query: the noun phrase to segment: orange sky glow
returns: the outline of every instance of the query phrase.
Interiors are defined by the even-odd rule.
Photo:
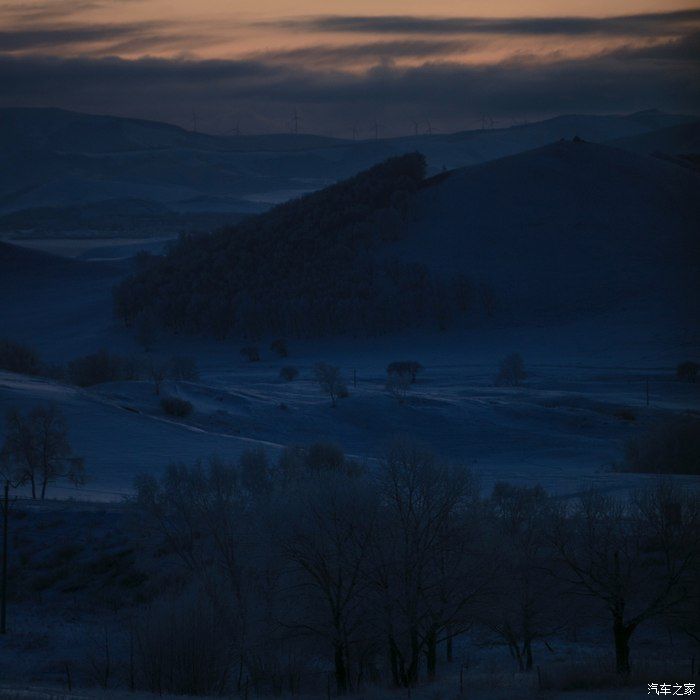
[[[260,0],[253,2],[221,0],[0,0],[0,88],[5,79],[19,96],[5,99],[89,109],[104,109],[106,83],[85,86],[86,78],[81,74],[79,91],[60,100],[27,85],[18,90],[17,74],[37,78],[38,70],[92,66],[97,73],[117,61],[122,72],[160,60],[159,66],[210,66],[209,74],[200,69],[198,79],[218,88],[208,93],[211,106],[223,89],[242,106],[238,108],[268,130],[261,102],[281,99],[266,90],[286,73],[305,76],[305,84],[329,86],[375,79],[378,74],[410,95],[405,80],[433,71],[444,77],[447,71],[490,70],[509,65],[534,77],[554,66],[578,70],[608,61],[621,74],[642,68],[657,82],[661,71],[669,69],[696,94],[700,0],[432,0],[428,4],[423,0]],[[321,117],[323,96],[299,98]],[[149,116],[166,116],[147,104],[131,110]],[[296,101],[293,94],[286,94],[288,105]],[[164,86],[166,78],[152,77]],[[258,88],[250,75],[258,75]],[[141,77],[133,83],[141,90]],[[10,71],[3,79],[3,65]],[[479,73],[469,84],[478,83]]]

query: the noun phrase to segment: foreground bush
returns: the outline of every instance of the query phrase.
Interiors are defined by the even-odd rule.
[[[298,377],[299,372],[297,368],[293,366],[286,366],[281,368],[279,377],[287,381],[292,381]]]
[[[700,474],[700,418],[689,416],[666,422],[655,427],[643,436],[632,440],[627,444],[624,463],[621,467],[621,471],[648,473],[671,474]]]
[[[250,362],[255,362],[260,361],[260,357],[259,348],[255,346],[246,346],[240,350],[240,354]]]
[[[193,406],[189,401],[174,397],[163,397],[161,400],[161,406],[165,413],[171,416],[180,417],[188,417],[193,411]]]

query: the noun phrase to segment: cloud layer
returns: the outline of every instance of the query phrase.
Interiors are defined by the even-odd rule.
[[[294,108],[302,115],[304,130],[342,135],[379,119],[385,134],[411,132],[413,121],[429,119],[435,128],[448,130],[470,127],[485,114],[505,124],[565,112],[627,112],[651,107],[700,113],[700,9],[619,17],[479,18],[389,16],[320,16],[250,23],[249,30],[277,32],[273,48],[250,49],[216,59],[198,57],[195,47],[220,41],[226,26],[184,25],[173,22],[84,23],[73,21],[27,21],[26,16],[44,17],[35,5],[23,9],[22,19],[0,32],[0,106],[46,106],[163,119],[189,126],[193,109],[202,129],[225,131],[235,120],[244,131],[284,131]],[[552,36],[583,42],[575,55],[547,42]],[[84,0],[85,8],[132,0]],[[22,7],[4,5],[4,12],[21,13]],[[291,42],[303,29],[305,42]],[[176,53],[158,55],[165,46]]]

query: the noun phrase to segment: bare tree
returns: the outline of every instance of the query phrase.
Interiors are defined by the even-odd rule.
[[[473,557],[479,538],[471,538],[476,490],[468,472],[440,463],[431,453],[409,442],[397,442],[389,450],[380,470],[380,497],[384,505],[378,529],[372,576],[377,590],[393,683],[398,686],[411,687],[418,681],[421,658],[425,656],[428,678],[435,678],[438,642],[449,638],[465,628],[468,608],[478,595],[484,579],[476,574]]]
[[[288,519],[289,531],[283,549],[286,559],[295,566],[295,576],[298,580],[293,608],[303,615],[302,619],[296,619],[292,626],[327,641],[332,651],[337,694],[343,695],[352,689],[351,667],[353,650],[360,637],[359,633],[368,617],[367,604],[369,583],[366,569],[369,563],[370,545],[374,532],[375,514],[374,497],[361,480],[336,472],[327,472],[308,481],[292,505],[293,511]],[[307,606],[300,605],[304,592],[307,597]]]
[[[482,623],[494,633],[498,642],[506,645],[521,671],[530,671],[533,667],[533,643],[537,640],[545,640],[564,628],[567,618],[564,607],[562,591],[557,589],[559,581],[551,575],[552,550],[548,535],[555,510],[549,497],[541,487],[519,487],[500,482],[495,487],[488,505],[495,530],[493,549],[497,565],[494,579],[495,591],[482,610]]]
[[[347,388],[341,377],[340,369],[336,367],[323,362],[319,362],[314,367],[314,376],[321,390],[329,396],[334,408],[339,397],[347,394]]]
[[[386,382],[386,389],[390,395],[396,399],[400,404],[405,402],[412,383],[410,374],[405,373],[390,373]]]
[[[85,478],[83,458],[74,455],[69,442],[67,425],[64,416],[54,404],[34,408],[25,415],[16,409],[10,410],[6,417],[6,437],[2,450],[13,480],[21,485],[30,484],[32,497],[44,499],[48,485],[60,479],[65,479],[76,485],[83,485]]]
[[[621,674],[630,674],[630,638],[641,624],[655,617],[664,615],[686,600],[690,594],[688,580],[700,554],[700,509],[697,495],[684,492],[668,482],[659,482],[656,486],[636,494],[632,500],[626,501],[591,491],[583,496],[576,511],[570,515],[563,513],[558,517],[553,541],[568,573],[566,579],[578,593],[592,598],[603,604],[611,617],[617,670]]]
[[[249,523],[245,516],[248,503],[238,470],[234,464],[212,458],[207,466],[197,463],[192,467],[182,464],[170,464],[161,480],[148,476],[140,476],[136,481],[137,494],[134,504],[139,531],[176,555],[189,573],[199,581],[211,602],[216,607],[222,628],[231,634],[232,653],[237,655],[242,667],[249,633],[251,588],[254,584],[250,551],[254,543],[247,528]]]

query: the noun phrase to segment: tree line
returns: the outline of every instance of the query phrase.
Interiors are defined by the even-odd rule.
[[[189,585],[135,627],[141,665],[151,672],[143,686],[154,692],[223,693],[252,685],[259,690],[312,688],[320,669],[331,668],[336,692],[342,696],[375,682],[406,688],[437,678],[468,634],[509,649],[517,669],[527,672],[537,663],[538,643],[551,643],[585,619],[596,619],[608,631],[610,652],[621,678],[631,673],[631,644],[637,629],[655,618],[670,621],[698,639],[698,620],[689,614],[699,591],[700,505],[698,497],[665,480],[624,498],[590,490],[573,500],[555,499],[541,488],[499,484],[484,498],[475,475],[404,439],[393,444],[376,467],[348,458],[332,444],[287,448],[274,465],[260,449],[247,451],[237,463],[216,459],[206,463],[170,465],[162,478],[140,477],[133,506],[142,548],[167,553],[178,561]],[[199,625],[183,626],[182,620],[200,616],[217,620],[215,640]],[[168,669],[186,658],[188,671],[175,686]],[[210,650],[197,662],[186,649]],[[206,664],[207,672],[194,673],[198,663]]]
[[[212,335],[221,339],[235,333],[256,339],[267,333],[283,333],[290,336],[314,336],[344,332],[382,333],[425,323],[447,328],[451,321],[475,308],[483,300],[490,313],[493,293],[484,286],[479,291],[464,274],[445,279],[433,275],[425,265],[393,259],[386,254],[386,245],[401,238],[409,220],[412,197],[425,183],[425,157],[416,153],[392,158],[348,180],[273,208],[270,212],[246,219],[233,227],[203,236],[184,236],[161,258],[142,255],[135,272],[115,288],[115,315],[138,332],[160,325],[175,332]]]

